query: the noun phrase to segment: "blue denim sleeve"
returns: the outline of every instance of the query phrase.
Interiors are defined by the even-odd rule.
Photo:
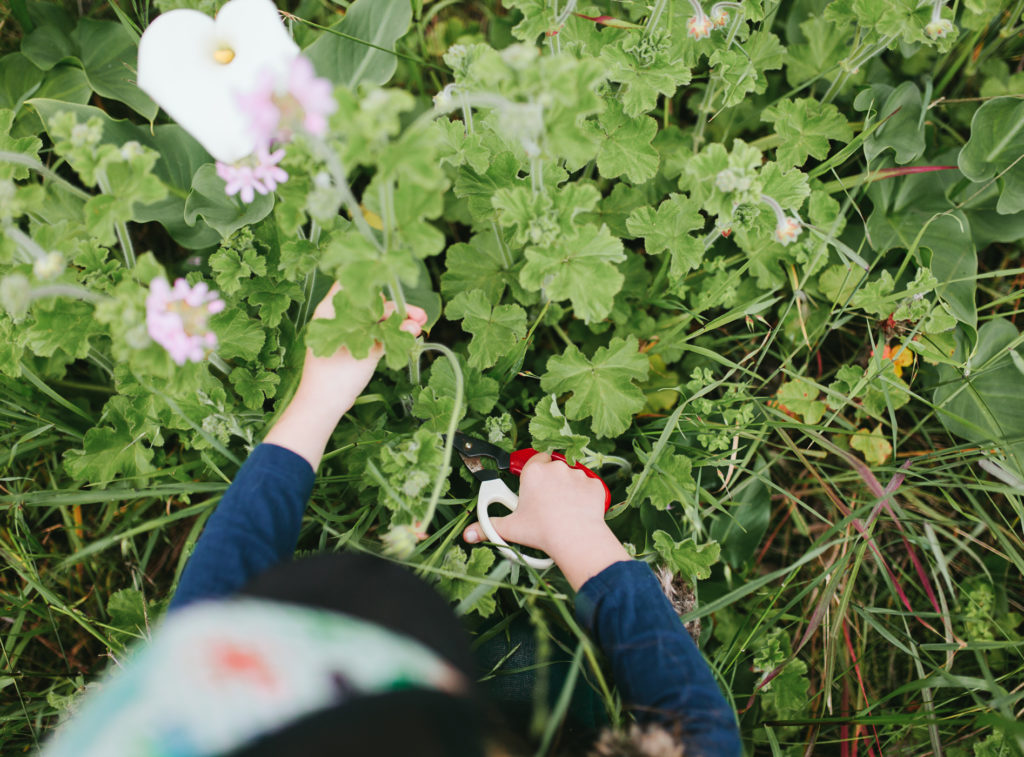
[[[274,565],[291,557],[296,547],[302,517],[313,487],[315,472],[304,458],[280,446],[264,443],[255,448],[243,465],[207,523],[185,567],[169,607],[172,611],[198,600],[227,596],[238,591],[252,578]]]
[[[687,755],[730,757],[742,754],[735,714],[718,687],[707,663],[662,591],[658,581],[647,564],[635,560],[615,563],[587,581],[576,595],[576,615],[610,660],[615,682],[622,694],[626,705],[640,723],[658,722],[670,727],[679,725]]]

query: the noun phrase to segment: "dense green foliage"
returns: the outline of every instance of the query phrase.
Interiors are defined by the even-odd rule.
[[[157,11],[186,6],[214,13],[219,0],[163,0],[92,6],[15,0],[0,15],[0,457],[6,465],[0,498],[1,747],[6,755],[36,744],[85,683],[157,617],[203,525],[240,463],[290,397],[306,344],[322,355],[346,343],[357,355],[384,341],[386,365],[336,432],[304,523],[302,549],[383,551],[439,583],[476,628],[528,616],[543,640],[557,627],[574,636],[567,587],[501,561],[488,546],[463,550],[456,537],[472,516],[473,486],[441,439],[451,425],[506,447],[557,449],[602,471],[614,495],[608,523],[639,557],[668,566],[695,586],[704,651],[738,715],[750,753],[1011,754],[1022,752],[1024,513],[1024,338],[1015,322],[1024,290],[1024,97],[1022,1],[964,0],[949,8],[922,0],[748,0],[727,6],[725,23],[694,39],[691,2],[374,0],[280,3],[302,50],[338,88],[327,138],[298,138],[286,148],[287,183],[247,204],[228,196],[205,150],[133,84],[137,38]],[[208,361],[178,365],[146,334],[145,299],[156,276],[209,282],[228,305],[210,320],[219,344]],[[429,344],[398,330],[399,317],[381,322],[380,291],[429,311]],[[619,706],[590,648],[576,661],[617,720]],[[343,282],[334,319],[307,325],[314,306],[335,278]],[[540,713],[537,735],[548,745],[564,712]],[[438,502],[424,541],[413,533]]]

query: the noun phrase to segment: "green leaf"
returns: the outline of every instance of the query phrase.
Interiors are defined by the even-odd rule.
[[[454,407],[455,395],[455,376],[450,362],[444,358],[437,358],[432,365],[428,385],[422,388],[417,395],[412,411],[414,415],[424,421],[424,427],[437,433],[446,432]],[[460,420],[465,414],[467,406],[483,416],[489,413],[497,402],[499,386],[497,381],[466,365],[460,360],[464,383],[463,407],[460,413]]]
[[[791,412],[803,417],[805,423],[812,425],[819,423],[827,408],[826,402],[818,400],[819,389],[811,382],[801,378],[797,378],[781,385],[777,393],[779,403]]]
[[[688,578],[694,578],[702,580],[709,578],[711,574],[711,567],[719,561],[720,547],[717,542],[711,541],[698,546],[692,537],[676,543],[668,533],[662,530],[656,530],[653,534],[654,548],[672,572],[677,573]]]
[[[41,357],[49,357],[60,351],[70,358],[81,359],[88,355],[90,347],[90,339],[101,334],[104,330],[95,322],[93,306],[85,302],[64,298],[53,298],[36,303],[32,311],[35,320],[27,329],[26,346],[35,354]]]
[[[835,105],[820,102],[811,98],[802,98],[795,100],[783,99],[762,112],[761,120],[773,123],[775,133],[782,140],[776,151],[776,161],[785,166],[802,166],[810,155],[820,161],[829,155],[829,140],[847,143],[853,138],[853,132],[848,122]]]
[[[1007,458],[1009,468],[1019,476],[1024,477],[1024,443],[1021,439],[1021,431],[1024,427],[1024,404],[1020,400],[1021,376],[1010,354],[1011,345],[1019,344],[1019,332],[1011,322],[998,318],[987,322],[978,330],[976,350],[967,363],[971,373],[965,377],[956,367],[945,365],[939,366],[939,378],[933,396],[939,418],[948,431],[962,438],[986,446],[997,445]]]
[[[242,288],[244,298],[249,304],[259,308],[260,319],[264,326],[272,329],[277,328],[285,314],[293,302],[300,301],[303,294],[301,286],[293,282],[282,282],[264,278],[259,278],[245,281]]]
[[[587,436],[575,433],[567,420],[559,409],[555,395],[548,395],[541,399],[534,408],[534,414],[529,423],[529,431],[531,438],[531,447],[545,452],[562,451],[570,464],[574,464],[583,455],[590,440]]]
[[[312,271],[316,267],[320,257],[320,252],[316,245],[304,239],[290,239],[282,244],[280,248],[280,258],[278,269],[287,279],[296,280],[301,278]]]
[[[83,450],[69,450],[64,457],[64,468],[75,481],[85,481],[102,488],[121,474],[127,477],[145,476],[155,471],[152,464],[153,450],[143,443],[141,438],[131,433],[124,421],[120,420],[113,428],[98,426],[86,432]]]
[[[526,263],[521,270],[519,279],[522,286],[531,292],[543,289],[548,298],[555,301],[571,300],[576,316],[589,323],[604,319],[611,310],[614,296],[622,287],[624,277],[615,264],[626,258],[621,241],[610,234],[607,227],[589,224],[581,227],[576,235],[559,238],[546,248],[531,247],[526,250]]]
[[[892,447],[887,438],[882,434],[880,424],[870,432],[866,429],[859,429],[851,436],[849,441],[851,448],[860,452],[868,464],[879,466],[888,462],[892,454]]]
[[[143,128],[124,120],[112,119],[99,108],[51,99],[34,98],[28,102],[35,108],[49,132],[55,127],[60,114],[66,111],[72,113],[80,124],[98,117],[103,127],[101,144],[120,147],[127,142],[135,141],[156,151],[159,156],[153,172],[170,190],[163,200],[149,204],[135,203],[133,210],[133,220],[140,222],[156,220],[163,224],[179,244],[192,249],[208,247],[220,241],[222,235],[194,216],[188,223],[185,217],[186,195],[190,192],[194,175],[203,164],[207,164],[211,172],[215,173],[210,157],[198,143],[180,127],[174,124],[158,125],[152,135],[148,128]]]
[[[997,98],[984,103],[974,114],[971,123],[971,137],[959,153],[958,162],[959,168],[966,177],[975,182],[986,182],[999,174],[1002,187],[996,208],[999,214],[1012,214],[1024,210],[1024,108],[1024,101],[1018,98]]]
[[[872,161],[887,150],[893,149],[896,163],[903,165],[917,159],[924,153],[925,145],[924,118],[926,104],[920,91],[914,82],[907,81],[895,88],[884,84],[875,84],[859,93],[854,101],[854,108],[860,111],[866,111],[871,124],[880,119],[888,119],[863,142],[863,150],[868,160]]]
[[[868,191],[876,207],[866,223],[870,241],[877,251],[884,252],[894,248],[910,249],[919,237],[918,246],[921,262],[930,269],[938,283],[936,291],[958,320],[974,328],[977,322],[976,296],[977,254],[972,240],[970,223],[964,212],[954,209],[944,190],[957,179],[954,171],[946,171],[941,174],[913,175],[874,184]]]
[[[785,72],[788,83],[794,88],[802,87],[809,81],[816,79],[820,75],[833,79],[841,75],[846,76],[837,65],[849,52],[849,42],[855,30],[853,26],[833,23],[820,14],[801,21],[799,28],[806,43],[788,44]]]
[[[805,712],[808,705],[808,697],[809,683],[806,676],[807,672],[807,665],[803,660],[794,659],[789,662],[781,673],[765,686],[761,696],[764,706],[781,718],[785,719],[796,717]]]
[[[237,249],[232,246],[223,245],[220,249],[209,257],[208,263],[213,272],[218,289],[225,294],[233,294],[240,289],[244,280],[248,280],[252,275],[265,276],[267,269],[265,260],[256,248],[250,245]]]
[[[865,275],[863,270],[857,269],[841,264],[833,264],[820,273],[818,280],[818,286],[821,291],[832,303],[842,306],[848,305],[861,280]]]
[[[150,121],[156,118],[158,105],[137,87],[135,81],[135,69],[137,61],[137,42],[119,22],[82,18],[70,36],[72,41],[78,48],[82,67],[91,87],[102,96],[123,102]]]
[[[47,24],[37,28],[23,38],[21,48],[25,56],[36,66],[45,71],[51,70],[54,66],[68,58],[75,57],[78,53],[78,48],[69,35],[64,29],[57,25]]]
[[[592,359],[587,358],[573,345],[569,345],[562,355],[551,357],[541,381],[542,391],[555,393],[572,392],[566,406],[566,417],[575,420],[592,418],[591,426],[596,435],[605,437],[619,435],[629,427],[633,415],[643,408],[646,398],[636,382],[646,379],[649,369],[649,361],[639,350],[639,343],[634,335],[625,339],[614,337],[608,347],[597,348]]]
[[[391,525],[414,525],[423,528],[422,519],[426,515],[432,483],[439,470],[445,469],[443,474],[446,480],[451,467],[444,465],[443,447],[439,435],[421,427],[411,434],[393,435],[389,441],[381,446],[377,456],[380,476],[372,475],[367,480],[380,489],[380,502],[393,511]]]
[[[277,386],[281,378],[276,374],[259,369],[254,373],[243,367],[237,365],[228,377],[235,389],[242,398],[245,406],[253,410],[262,409],[264,400],[272,398],[275,394]]]
[[[657,254],[667,249],[671,256],[671,269],[674,277],[682,277],[687,271],[697,268],[700,264],[705,252],[703,239],[688,232],[703,230],[705,221],[696,202],[683,195],[672,193],[655,211],[649,206],[642,207],[633,212],[627,220],[626,225],[630,233],[644,238],[646,253]]]
[[[255,360],[263,346],[265,339],[265,334],[258,322],[248,317],[242,310],[229,308],[211,317],[209,324],[216,334],[218,339],[217,353],[224,359],[240,358],[244,360]]]
[[[503,356],[511,352],[526,334],[526,313],[518,304],[492,306],[483,292],[477,289],[459,292],[448,304],[445,312],[448,318],[463,321],[463,329],[473,335],[469,347],[469,366],[486,369],[493,365]]]
[[[499,302],[504,291],[508,274],[504,267],[503,253],[508,256],[512,255],[505,243],[496,233],[482,233],[473,236],[468,243],[456,243],[447,248],[445,259],[445,271],[440,280],[442,294],[447,298],[452,298],[462,291],[477,290],[481,291],[488,302]]]
[[[14,111],[0,108],[0,151],[17,153],[38,161],[38,153],[42,146],[42,141],[34,136],[30,136],[16,139],[9,136],[14,120]],[[5,179],[23,180],[28,178],[30,173],[28,168],[4,161],[0,161],[0,180]]]
[[[200,217],[225,239],[242,226],[253,224],[265,218],[273,209],[274,199],[273,194],[261,195],[257,194],[252,203],[244,203],[236,196],[228,196],[225,192],[226,183],[216,173],[216,167],[211,163],[205,163],[197,170],[192,181],[192,187],[185,202],[184,211],[185,222],[193,226]]]
[[[692,462],[686,456],[664,451],[658,456],[652,465],[648,466],[649,454],[638,449],[638,456],[645,465],[646,476],[641,472],[634,475],[627,491],[627,498],[639,505],[648,500],[653,507],[659,510],[667,510],[674,504],[681,504],[688,493],[693,493],[697,487],[692,475]]]
[[[326,30],[303,52],[313,62],[318,74],[354,91],[359,84],[384,85],[393,75],[397,66],[397,57],[387,50],[394,50],[395,44],[408,30],[412,17],[411,4],[406,0],[358,0],[349,6],[343,18],[330,29],[349,36],[341,37]],[[376,47],[371,47],[363,42],[370,43]]]
[[[24,54],[15,52],[0,57],[0,108],[9,109],[18,112],[25,101],[34,95],[44,79],[44,72],[37,68]]]
[[[608,67],[608,79],[621,85],[618,93],[626,115],[636,117],[656,107],[659,94],[671,99],[678,87],[690,83],[692,71],[676,53],[677,49],[669,44],[658,50],[651,61],[641,61],[634,50],[627,50],[621,45],[609,44],[602,48],[600,58]]]
[[[495,559],[493,550],[485,547],[476,547],[472,549],[468,561],[465,551],[457,546],[452,546],[446,552],[441,567],[442,571],[456,575],[440,575],[437,588],[452,601],[461,601],[470,596],[478,587],[480,582],[472,579],[486,577]],[[476,613],[481,617],[489,617],[496,610],[496,600],[494,596],[499,587],[495,585],[482,594],[467,611]]]
[[[743,51],[728,49],[717,50],[709,57],[709,63],[725,85],[721,90],[720,99],[716,101],[717,107],[729,107],[739,104],[752,92],[760,94],[767,90],[767,71],[782,68],[785,58],[785,49],[780,42],[778,37],[768,31],[753,31],[743,46]]]
[[[603,178],[614,178],[624,175],[635,184],[643,183],[655,175],[659,164],[660,156],[651,143],[658,130],[657,122],[649,116],[629,117],[617,102],[609,101],[606,109],[598,118],[597,122],[587,121],[584,125],[600,143],[597,159],[598,170]]]

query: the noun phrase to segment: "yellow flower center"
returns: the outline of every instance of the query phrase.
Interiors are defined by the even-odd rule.
[[[213,57],[218,63],[225,65],[231,62],[235,56],[235,52],[227,46],[215,49]]]

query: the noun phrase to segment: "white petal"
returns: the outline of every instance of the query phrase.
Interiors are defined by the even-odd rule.
[[[252,153],[256,145],[249,128],[248,118],[237,106],[236,95],[254,86],[263,70],[283,71],[299,51],[285,29],[271,0],[231,0],[221,9],[216,21],[198,11],[181,9],[162,14],[147,28],[140,41],[138,56],[138,83],[169,115],[198,140],[213,157],[226,163],[232,163]],[[231,62],[224,64],[215,61],[214,54],[221,47],[229,47],[235,54]]]
[[[279,75],[285,75],[292,61],[299,53],[299,49],[287,31],[272,0],[231,0],[222,7],[216,18],[216,30],[222,41],[227,43],[235,53],[235,59],[226,67],[233,69],[232,75],[240,91],[245,91],[253,86],[256,76],[268,69]]]

